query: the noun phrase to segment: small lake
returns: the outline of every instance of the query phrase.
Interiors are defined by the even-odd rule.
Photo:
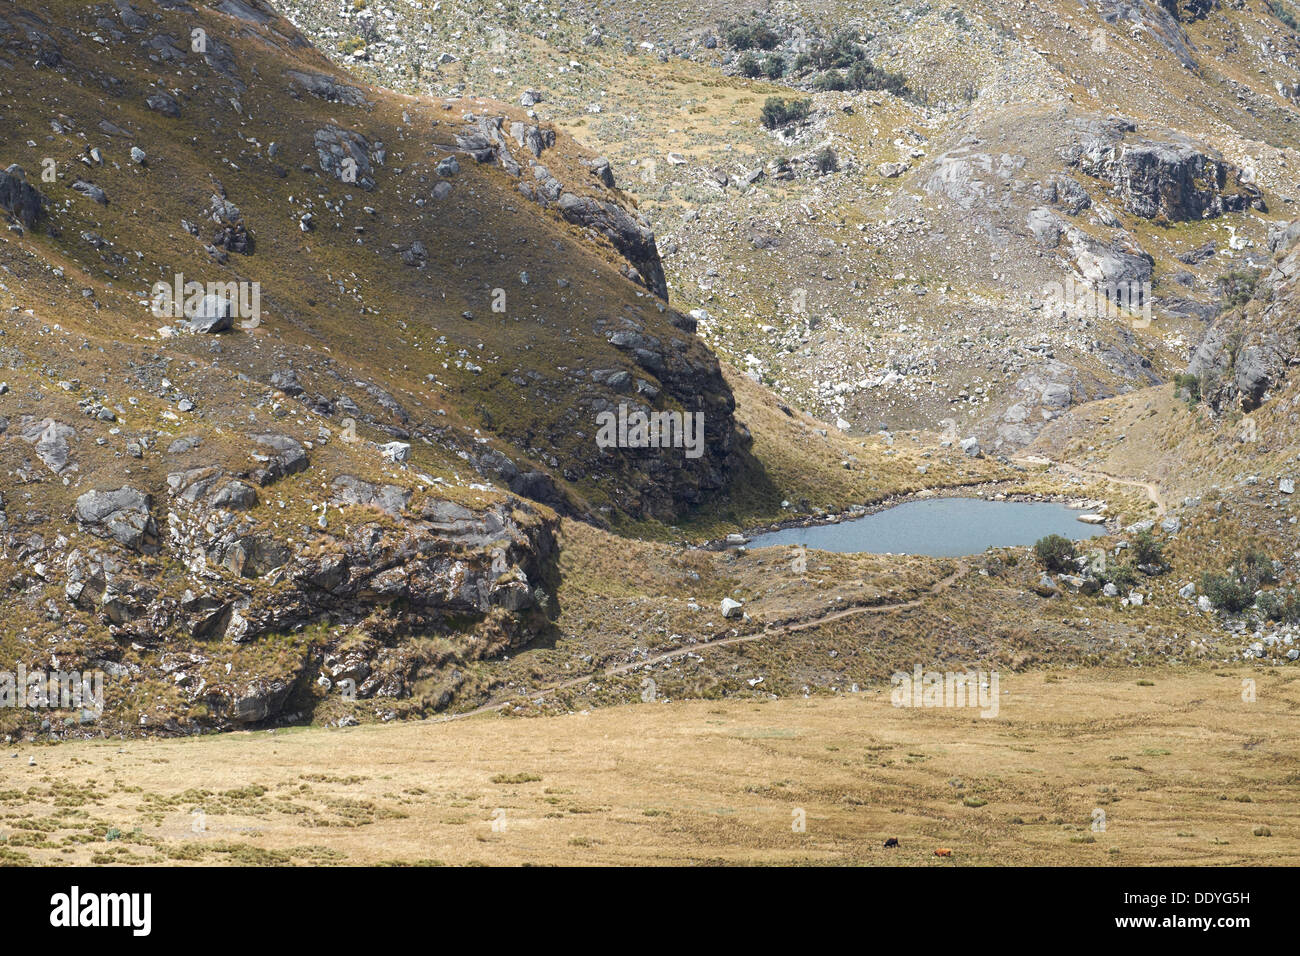
[[[1048,534],[1058,534],[1076,541],[1105,534],[1105,527],[1077,521],[1078,516],[1089,512],[1071,509],[1060,503],[1040,502],[991,501],[975,498],[952,497],[909,501],[885,510],[834,524],[792,528],[757,535],[749,541],[748,548],[799,545],[826,551],[908,554],[949,557],[977,554],[989,548],[1031,545]]]

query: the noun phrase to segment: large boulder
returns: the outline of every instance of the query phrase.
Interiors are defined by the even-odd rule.
[[[44,199],[40,192],[26,181],[25,174],[20,166],[12,165],[0,173],[0,208],[14,216],[23,226],[30,228],[35,225],[44,212]]]
[[[222,295],[207,294],[197,305],[188,316],[191,330],[200,333],[216,334],[233,328],[233,311],[230,299]]]
[[[76,432],[71,426],[47,418],[42,420],[28,420],[22,430],[21,435],[23,439],[33,445],[33,449],[38,458],[56,474],[61,474],[70,466],[70,451],[69,440],[75,438]]]
[[[236,723],[247,724],[263,722],[279,713],[290,693],[292,685],[280,680],[272,680],[258,679],[245,686],[230,702],[230,719]]]
[[[315,131],[313,140],[321,169],[344,184],[355,184],[366,190],[373,190],[376,184],[373,176],[372,155],[376,161],[380,161],[382,154],[382,145],[374,145],[362,134],[333,125],[329,125]]]
[[[154,553],[158,548],[158,530],[151,513],[152,497],[127,485],[112,491],[91,490],[82,495],[76,500],[75,517],[79,524],[91,534],[111,539],[129,549],[142,553]]]
[[[268,485],[279,479],[305,470],[309,463],[308,457],[301,443],[289,436],[276,434],[252,435],[254,441],[262,447],[251,456],[263,466],[252,472],[252,477],[262,486]]]

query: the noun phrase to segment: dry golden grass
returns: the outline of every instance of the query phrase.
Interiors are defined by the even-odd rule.
[[[652,703],[526,721],[486,717],[453,722],[234,734],[185,740],[76,743],[29,749],[4,760],[0,792],[0,860],[15,863],[131,862],[609,864],[751,863],[956,865],[964,864],[1295,864],[1300,861],[1300,810],[1294,800],[1300,755],[1289,725],[1300,702],[1300,688],[1293,677],[1239,668],[1231,672],[1143,670],[1144,678],[1111,670],[1003,675],[1000,716],[981,720],[973,710],[907,710],[890,707],[887,687],[857,695],[806,700]],[[1257,679],[1258,702],[1242,701],[1242,679]],[[806,813],[806,833],[791,828],[796,809]],[[1097,809],[1106,812],[1105,832],[1091,830]],[[194,810],[204,810],[206,830],[194,831]],[[934,858],[939,845],[954,849],[950,861]],[[898,837],[900,848],[884,850],[886,837]]]

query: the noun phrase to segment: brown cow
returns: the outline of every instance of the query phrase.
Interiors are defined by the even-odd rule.
[[[952,850],[948,848],[937,848],[935,851],[935,855],[939,857],[952,857]]]

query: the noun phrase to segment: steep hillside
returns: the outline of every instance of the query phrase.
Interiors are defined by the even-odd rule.
[[[728,385],[688,319],[666,307],[654,240],[627,197],[600,181],[571,142],[490,101],[422,102],[346,82],[288,22],[259,2],[7,5],[0,13],[0,197],[9,225],[0,247],[3,381],[0,401],[7,658],[108,669],[113,713],[127,725],[178,727],[260,720],[300,703],[321,668],[320,688],[348,677],[363,693],[445,703],[459,688],[458,663],[496,653],[551,626],[556,511],[594,521],[676,518],[726,490],[743,452]],[[657,453],[594,446],[599,413],[620,405],[702,415],[704,444],[668,467]]]
[[[601,160],[523,110],[484,99],[417,99],[361,84],[337,70],[267,3],[235,1],[12,5],[0,12],[0,203],[7,228],[0,243],[0,459],[0,571],[6,583],[0,653],[25,667],[106,672],[107,717],[84,728],[173,733],[275,720],[383,718],[478,703],[496,686],[502,653],[564,629],[558,519],[660,538],[705,537],[796,515],[826,514],[931,486],[985,481],[1003,467],[918,435],[896,450],[891,436],[857,441],[799,414],[744,378],[744,420],[722,367],[695,333],[696,320],[669,306],[655,235]],[[678,416],[677,438],[661,447],[598,440],[603,422],[640,411]],[[42,714],[3,710],[4,725],[40,725]],[[612,555],[624,539],[601,531]]]
[[[607,156],[617,181],[637,196],[659,233],[674,301],[700,308],[701,331],[723,356],[813,414],[869,433],[880,425],[978,433],[986,447],[1013,452],[1071,406],[1167,381],[1185,365],[1219,306],[1217,278],[1265,257],[1269,229],[1294,217],[1300,41],[1287,3],[1016,3],[986,0],[935,7],[864,2],[681,5],[650,0],[608,6],[503,4],[485,12],[459,2],[337,4],[290,0],[288,14],[356,70],[403,89],[491,94],[519,102]],[[764,126],[761,116],[771,97],[807,105]],[[1109,289],[1131,299],[1132,309],[1110,309],[1096,300]]]

